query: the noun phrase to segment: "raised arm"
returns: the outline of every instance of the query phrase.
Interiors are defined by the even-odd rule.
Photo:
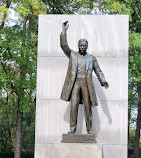
[[[94,56],[94,70],[96,74],[101,85],[102,86],[103,86],[107,89],[109,86],[108,82],[106,82],[104,75],[101,70],[98,63],[96,58]]]
[[[71,50],[68,45],[67,40],[67,30],[69,26],[68,21],[67,21],[63,23],[62,27],[62,31],[60,35],[60,45],[62,49],[68,58],[70,57]]]

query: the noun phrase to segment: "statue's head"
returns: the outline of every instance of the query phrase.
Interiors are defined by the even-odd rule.
[[[85,39],[81,39],[78,41],[78,45],[79,51],[81,54],[85,54],[88,47],[88,41]]]

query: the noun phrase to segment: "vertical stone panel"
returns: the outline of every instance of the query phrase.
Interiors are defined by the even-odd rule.
[[[39,18],[38,51],[37,76],[37,93],[36,116],[35,143],[35,158],[54,158],[53,152],[55,150],[55,154],[60,156],[56,158],[64,158],[68,153],[70,158],[72,153],[69,152],[74,150],[71,146],[71,144],[61,144],[62,133],[67,133],[69,130],[69,113],[70,103],[60,100],[60,96],[67,70],[69,60],[63,53],[60,47],[60,39],[59,39],[62,27],[62,23],[67,20],[69,21],[69,27],[67,33],[67,37],[70,48],[76,51],[78,50],[78,40],[81,38],[85,38],[89,41],[88,49],[88,53],[96,56],[99,64],[110,86],[108,89],[104,89],[100,84],[94,72],[93,75],[93,81],[95,85],[99,106],[93,108],[93,130],[96,134],[98,144],[92,144],[90,149],[94,148],[94,151],[90,150],[91,154],[95,153],[96,150],[100,151],[103,148],[103,158],[127,158],[127,148],[128,100],[128,16],[124,15],[105,15],[101,16],[87,15],[40,15]],[[78,120],[77,133],[86,133],[85,119],[84,114],[84,108],[81,104],[79,108]],[[76,144],[77,147],[81,149],[86,148],[87,150],[89,145],[83,144],[83,146]],[[87,158],[91,158],[94,156],[90,156]]]

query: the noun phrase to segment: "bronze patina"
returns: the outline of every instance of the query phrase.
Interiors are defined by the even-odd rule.
[[[68,69],[66,77],[61,95],[61,99],[72,102],[71,103],[70,114],[70,129],[69,133],[75,133],[77,125],[77,120],[78,110],[79,104],[83,102],[85,107],[86,126],[88,135],[89,134],[93,134],[92,129],[92,107],[97,106],[98,104],[95,90],[94,85],[92,79],[92,75],[93,69],[96,74],[101,85],[107,88],[109,87],[108,83],[107,83],[103,74],[98,64],[96,57],[89,54],[86,51],[88,47],[88,41],[85,39],[80,39],[78,43],[78,45],[79,51],[77,52],[74,51],[69,48],[67,41],[67,30],[69,26],[68,21],[67,21],[63,23],[62,27],[62,31],[60,37],[60,43],[61,47],[65,54],[69,59],[69,62]]]

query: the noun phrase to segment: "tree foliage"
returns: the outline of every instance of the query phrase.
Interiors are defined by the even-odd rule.
[[[7,157],[13,155],[16,146],[15,141],[16,135],[15,130],[16,132],[16,120],[17,110],[22,111],[23,115],[22,127],[19,127],[24,131],[22,134],[23,147],[22,150],[23,154],[27,152],[26,157],[29,155],[33,155],[34,145],[34,135],[35,103],[36,78],[37,53],[37,22],[38,14],[42,13],[46,13],[46,9],[44,3],[38,0],[36,1],[13,1],[12,4],[16,3],[16,7],[14,9],[19,15],[19,22],[15,26],[9,27],[11,26],[6,26],[0,30],[0,53],[1,51],[0,60],[0,71],[1,75],[0,80],[1,80],[0,84],[1,88],[1,106],[0,110],[2,114],[1,117],[1,123],[2,129],[0,133],[2,137],[3,141],[1,143],[0,148],[0,152],[1,156]],[[5,19],[2,19],[1,23],[5,23]],[[3,10],[3,16],[6,15]],[[5,129],[5,133],[3,132]]]

